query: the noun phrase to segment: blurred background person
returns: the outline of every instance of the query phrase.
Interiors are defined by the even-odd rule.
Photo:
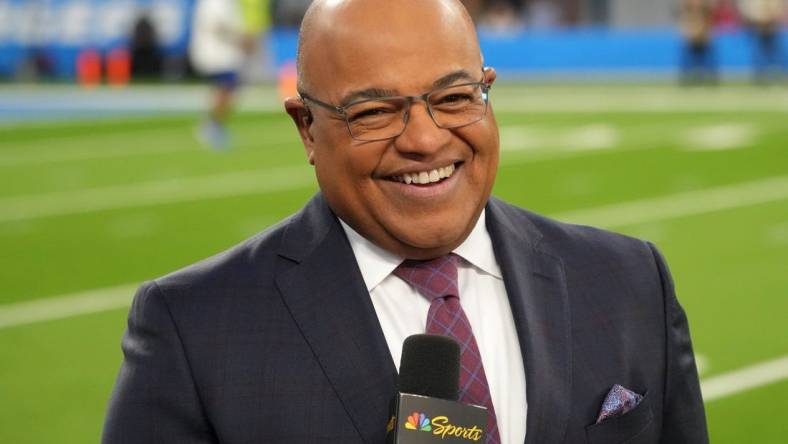
[[[231,146],[226,124],[232,109],[233,99],[248,61],[252,58],[256,51],[259,37],[267,22],[265,15],[268,10],[266,0],[198,0],[194,9],[192,35],[189,47],[189,53],[192,64],[198,73],[208,78],[214,85],[209,113],[198,130],[198,137],[200,141],[215,149],[225,149]]]
[[[271,6],[273,21],[279,27],[285,27],[298,28],[305,12],[313,0],[271,0]]]
[[[479,29],[497,34],[505,34],[515,32],[521,30],[523,26],[521,19],[521,15],[516,4],[509,0],[491,0],[487,5],[478,22]]]
[[[141,14],[134,23],[130,40],[131,66],[131,74],[134,79],[152,80],[161,78],[163,65],[163,55],[158,42],[158,36],[153,22],[147,14]]]
[[[730,33],[739,30],[741,23],[741,18],[737,7],[734,0],[717,0],[714,5],[712,14],[714,27],[715,32]]]
[[[562,13],[558,6],[553,2],[548,0],[533,0],[528,3],[527,10],[527,24],[529,28],[536,29],[549,29],[559,27],[561,23],[561,17]]]
[[[784,0],[742,0],[740,7],[748,27],[753,35],[755,42],[753,53],[753,66],[754,82],[761,84],[766,84],[779,81],[783,77],[784,62],[779,38],[779,34],[785,12]]]
[[[681,83],[689,85],[698,84],[712,84],[717,82],[716,63],[711,42],[713,33],[712,6],[704,0],[683,0],[680,6],[679,15],[679,24],[684,43],[683,51],[681,59]]]

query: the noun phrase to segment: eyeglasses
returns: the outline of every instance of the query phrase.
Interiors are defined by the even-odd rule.
[[[363,99],[344,106],[337,106],[317,100],[303,93],[299,93],[302,100],[336,112],[344,117],[351,137],[360,141],[376,141],[394,138],[403,133],[408,122],[410,109],[414,101],[424,101],[432,119],[439,128],[450,129],[466,126],[482,120],[486,114],[490,84],[483,82],[471,82],[443,87],[419,96],[397,96]]]

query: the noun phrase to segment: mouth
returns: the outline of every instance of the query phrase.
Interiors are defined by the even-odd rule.
[[[462,163],[458,162],[441,167],[425,171],[421,171],[409,172],[398,175],[388,177],[387,179],[395,182],[399,182],[408,185],[429,185],[438,183],[451,177]]]

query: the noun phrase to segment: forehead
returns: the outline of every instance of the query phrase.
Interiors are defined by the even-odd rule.
[[[424,92],[438,79],[456,71],[463,70],[474,74],[481,71],[481,59],[474,29],[460,10],[442,3],[421,0],[420,6],[408,1],[398,2],[386,0],[379,2],[367,2],[365,7],[353,8],[349,7],[331,17],[330,27],[322,26],[316,34],[309,49],[307,66],[310,85],[325,97],[336,99],[348,91],[369,88],[382,88],[402,94],[414,94]]]

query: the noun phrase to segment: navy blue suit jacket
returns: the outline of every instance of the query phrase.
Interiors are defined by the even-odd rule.
[[[102,440],[107,443],[383,443],[390,400],[397,390],[396,370],[351,248],[337,219],[319,193],[297,214],[225,253],[143,285],[134,299],[122,345],[125,356],[109,406]],[[676,299],[671,278],[659,253],[648,243],[592,228],[562,224],[514,207],[492,198],[487,207],[487,225],[508,293],[526,369],[528,414],[526,443],[707,443],[705,418],[686,318]],[[596,425],[595,420],[606,393],[616,383],[646,396],[632,412]]]

